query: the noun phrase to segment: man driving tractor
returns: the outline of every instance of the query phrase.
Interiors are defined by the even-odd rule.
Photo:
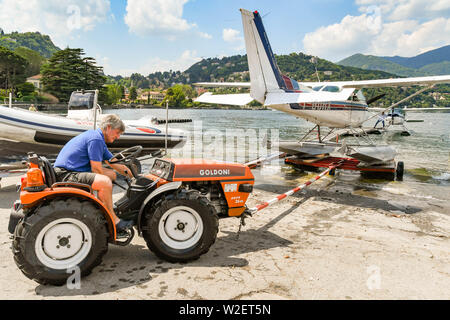
[[[71,139],[63,148],[60,152],[54,164],[56,174],[58,181],[66,182],[76,182],[90,185],[94,191],[97,191],[98,197],[104,204],[113,216],[117,231],[124,231],[132,227],[133,221],[122,220],[118,218],[114,212],[112,194],[113,187],[112,182],[116,180],[116,171],[120,174],[132,178],[131,172],[125,165],[119,164],[112,164],[107,161],[114,157],[108,149],[106,143],[111,143],[118,139],[125,130],[125,126],[121,119],[116,115],[108,115],[102,120],[99,128],[95,130],[89,130]],[[102,167],[103,161],[115,170]]]

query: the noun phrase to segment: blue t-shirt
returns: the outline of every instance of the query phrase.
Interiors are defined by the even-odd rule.
[[[89,130],[71,139],[63,148],[60,152],[54,164],[54,167],[60,167],[70,171],[81,172],[90,172],[91,168],[90,161],[100,162],[110,160],[113,156],[108,149],[101,129]]]

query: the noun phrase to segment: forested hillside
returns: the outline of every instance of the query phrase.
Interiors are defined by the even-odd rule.
[[[56,47],[48,35],[43,35],[38,32],[29,32],[23,33],[13,32],[9,34],[5,34],[1,28],[0,31],[0,46],[5,47],[13,51],[20,47],[25,47],[32,50],[37,52],[45,58],[49,58],[56,52],[60,50],[58,47]]]

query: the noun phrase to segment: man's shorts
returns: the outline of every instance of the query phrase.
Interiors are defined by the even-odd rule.
[[[95,179],[96,174],[91,172],[77,172],[69,171],[63,168],[56,167],[55,169],[56,177],[58,182],[72,182],[86,184],[92,186],[93,183]]]

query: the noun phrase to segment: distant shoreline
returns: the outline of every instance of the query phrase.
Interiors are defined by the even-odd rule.
[[[237,110],[260,111],[267,111],[273,109],[266,107],[251,107],[229,106],[215,106],[211,107],[169,107],[170,110]],[[103,110],[133,109],[144,109],[165,110],[165,107],[160,106],[137,104],[131,104],[123,105],[106,105],[102,106]],[[42,104],[36,103],[35,105],[39,111],[67,111],[67,104]],[[413,112],[443,112],[445,113],[450,112],[450,107],[445,107],[449,110],[410,110],[406,109],[406,111]],[[13,103],[12,107],[18,107],[27,110],[31,104],[25,103]],[[8,106],[7,104],[3,104],[4,106]]]
[[[270,108],[264,107],[252,107],[226,106],[221,107],[169,107],[170,110],[190,110],[188,109],[197,110],[247,110],[251,111],[256,110],[270,110]],[[131,105],[103,105],[102,108],[104,110],[132,109],[148,109],[165,110],[165,107],[160,106],[135,104],[137,105],[129,104]],[[37,103],[35,105],[39,111],[67,111],[67,104],[41,104]],[[31,104],[22,103],[20,104],[13,104],[13,107],[18,107],[24,109],[28,109]]]

